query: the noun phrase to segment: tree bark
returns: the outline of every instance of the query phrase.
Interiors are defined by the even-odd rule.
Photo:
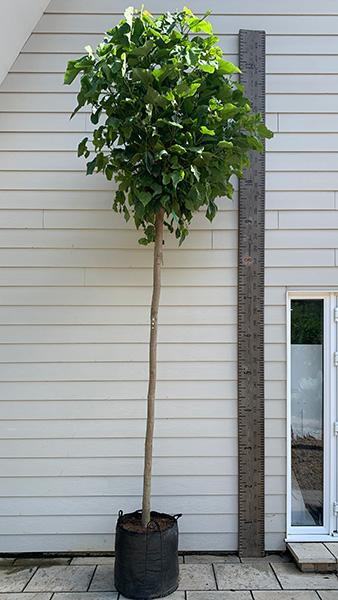
[[[149,372],[147,402],[147,421],[145,443],[144,468],[143,485],[142,519],[143,526],[146,527],[150,520],[151,485],[152,473],[153,443],[155,412],[155,402],[157,371],[157,346],[158,324],[158,315],[161,286],[161,276],[163,236],[164,216],[164,210],[162,207],[156,216],[155,227],[154,262],[153,263],[153,287],[150,320],[149,368]]]

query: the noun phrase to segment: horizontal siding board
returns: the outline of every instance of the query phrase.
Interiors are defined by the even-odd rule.
[[[17,324],[12,325],[8,324],[0,325],[1,343],[51,343],[83,343],[94,344],[101,343],[116,344],[129,343],[143,343],[149,333],[148,326],[120,325],[77,325],[33,324],[29,325]],[[210,343],[227,341],[232,342],[236,339],[236,324],[226,325],[208,325],[195,324],[181,325],[162,325],[159,329],[159,343],[186,343],[187,341],[201,343],[211,342]]]
[[[117,514],[121,505],[126,512],[137,510],[141,503],[140,495],[136,497],[124,497],[112,498],[104,496],[90,497],[83,496],[80,503],[78,497],[56,498],[51,497],[42,499],[38,497],[28,498],[13,497],[9,499],[0,497],[0,516],[15,516],[19,514],[23,516],[45,515],[49,516],[55,514],[68,516],[73,515],[104,515],[111,518],[113,513]],[[162,496],[156,496],[156,506],[159,511],[170,511],[173,515],[181,510],[185,514],[204,515],[214,515],[220,514],[235,515],[237,511],[237,496],[194,496],[194,503],[192,508],[191,498],[183,496],[171,497],[169,501]]]
[[[96,419],[92,421],[84,420],[46,420],[40,419],[33,421],[15,420],[2,423],[0,429],[0,439],[35,438],[41,436],[41,428],[44,432],[44,436],[51,438],[80,438],[84,439],[91,438],[113,438],[120,437],[125,438],[144,437],[145,419]],[[168,437],[172,438],[181,437],[218,437],[222,436],[229,437],[236,437],[236,421],[232,419],[157,419],[156,426],[156,437]],[[280,430],[280,425],[272,420],[269,429],[270,437],[277,437]],[[189,426],[189,434],[186,433]]]
[[[295,15],[291,17],[281,14],[276,15],[234,14],[230,18],[226,15],[211,14],[209,18],[213,25],[215,33],[230,34],[237,33],[240,28],[249,29],[266,29],[270,34],[310,34],[314,35],[323,34],[336,34],[338,26],[338,15]],[[95,20],[91,15],[81,14],[77,15],[67,14],[57,15],[43,14],[35,29],[35,33],[85,33],[91,34],[104,32],[118,21],[116,17],[112,20],[109,15],[95,15]]]
[[[314,93],[310,94],[296,94],[292,93],[288,94],[266,94],[266,108],[267,112],[276,113],[337,113],[337,95],[333,94],[328,95],[318,94]],[[335,62],[337,62],[337,58],[335,55],[333,58]],[[320,58],[324,62],[328,57],[327,55],[324,59]]]
[[[132,381],[83,381],[79,382],[69,381],[56,381],[24,382],[17,381],[2,383],[2,397],[7,400],[41,400],[48,401],[57,398],[61,400],[90,400],[115,399],[120,400],[146,398],[146,382]],[[157,398],[170,400],[174,398],[189,399],[232,399],[236,397],[237,382],[235,380],[199,381],[195,384],[191,381],[159,381],[157,389]],[[268,390],[270,397],[279,399],[285,395],[285,386],[280,381],[276,387],[270,381]]]
[[[48,496],[65,496],[84,495],[88,496],[105,495],[112,496],[114,491],[122,496],[139,494],[142,477],[120,477],[117,487],[112,477],[75,477],[69,478],[60,476],[56,477],[3,478],[0,496],[4,496],[3,491],[7,491],[7,495],[15,495],[19,497],[30,496],[29,489],[34,489],[35,495]],[[194,496],[195,494],[200,495],[201,489],[207,489],[210,495],[217,494],[227,495],[237,482],[237,478],[233,476],[203,476],[203,478],[196,476],[190,476],[174,477],[167,476],[154,478],[153,488],[155,496],[158,494],[171,496],[184,495]]]
[[[61,307],[53,306],[37,308],[33,306],[20,306],[16,307],[0,307],[0,323],[5,325],[12,324],[39,324],[100,325],[132,325],[133,327],[147,324],[150,310],[145,307],[134,307],[132,310],[122,306],[108,307],[89,307],[81,306]],[[183,307],[177,306],[171,307],[162,305],[159,323],[167,325],[183,324],[182,325],[194,323],[200,325],[215,324],[219,325],[226,324],[233,325],[226,321],[226,315],[224,315],[224,307],[220,306],[191,306]],[[122,331],[116,330],[117,335]]]
[[[11,247],[20,248],[26,247],[31,248],[85,248],[83,249],[96,248],[137,249],[140,233],[135,231],[111,230],[104,230],[98,231],[92,230],[78,230],[74,231],[70,230],[2,230],[0,240],[0,247],[9,248]],[[201,250],[201,248],[212,249],[212,231],[202,231],[196,232],[192,231],[184,243],[184,248],[191,249]],[[219,232],[224,248],[233,249],[236,238],[236,231],[229,231],[227,232]],[[165,234],[165,246],[171,248],[178,248],[177,240]]]
[[[283,114],[279,116],[279,131],[282,132],[328,132],[330,133],[338,131],[338,115],[336,114]]]
[[[281,6],[277,3],[273,4],[268,0],[247,0],[239,5],[236,0],[228,0],[226,5],[222,6],[222,12],[227,15],[250,14],[280,14],[281,10]],[[298,0],[296,5],[293,0],[284,0],[283,5],[283,14],[301,14],[337,15],[338,11],[336,5],[332,0],[324,0],[320,5],[314,0]],[[91,0],[52,0],[45,11],[47,13],[72,13],[76,14],[93,13],[93,6]],[[123,0],[115,0],[113,8],[110,0],[100,0],[99,4],[95,6],[95,14],[123,14],[125,7]],[[176,11],[177,7],[173,0],[168,0],[163,6],[153,0],[149,0],[147,5],[149,10],[156,13],[160,10]],[[204,14],[205,10],[205,6],[202,0],[194,0],[193,6],[196,14]],[[218,0],[210,0],[208,6],[213,13],[217,13],[219,9],[219,4]]]
[[[333,249],[319,249],[315,250],[311,249],[301,249],[273,250],[271,249],[266,251],[265,263],[267,267],[290,267],[331,266],[335,266],[335,258]]]
[[[148,322],[149,304],[151,293],[150,279],[147,271],[134,282],[122,270],[121,275],[117,269],[107,269],[113,287],[96,287],[103,279],[100,272],[106,273],[105,269],[99,271],[99,277],[92,276],[92,283],[87,271],[86,276],[87,287],[82,288],[70,286],[66,289],[55,286],[51,289],[43,286],[39,287],[26,286],[16,291],[16,286],[12,287],[8,286],[3,288],[0,295],[0,305],[37,306],[61,305],[67,307],[75,305],[92,306],[95,311],[98,306],[120,306],[123,311],[123,306],[144,306],[148,308],[144,311],[146,322]],[[203,280],[203,272],[197,274],[195,280],[190,281],[190,286],[183,286],[184,269],[173,272],[167,271],[166,283],[163,289],[162,307],[169,305],[181,306],[200,305],[217,305],[221,306],[233,304],[233,289],[228,293],[227,288],[223,286],[235,279],[231,272],[222,278],[222,269],[215,269],[216,273],[220,272],[218,285],[213,288],[212,280],[213,270],[209,271],[210,275]],[[224,311],[224,317],[235,319],[235,309],[227,307]],[[132,287],[131,293],[126,292],[125,286]],[[197,288],[201,285],[201,289],[194,290],[190,287]],[[109,314],[109,308],[105,311]],[[120,274],[122,281],[118,278]]]
[[[83,286],[85,283],[85,270],[80,268],[51,268],[43,269],[26,267],[22,269],[18,268],[7,267],[3,268],[0,268],[0,286],[13,285],[27,285],[31,286],[35,285],[54,286]],[[1,250],[0,257],[2,254]]]
[[[281,211],[279,215],[279,229],[303,229],[308,230],[317,229],[322,230],[338,228],[338,211],[311,211],[309,210],[304,213],[303,211]]]
[[[338,135],[335,133],[309,133],[279,133],[271,140],[267,141],[267,146],[268,150],[275,152],[334,152],[338,151]]]
[[[130,362],[110,363],[81,363],[71,362],[69,363],[49,363],[42,365],[38,363],[0,364],[0,381],[110,381],[146,381],[148,374],[148,363],[133,363],[132,368]],[[236,364],[229,362],[220,363],[216,362],[208,363],[195,361],[186,363],[172,362],[164,365],[160,363],[158,369],[158,381],[164,381],[173,380],[177,381],[200,380],[206,381],[229,380],[236,378]]]
[[[300,269],[292,268],[266,269],[266,280],[268,285],[280,285],[281,281],[291,286],[314,286],[325,288],[337,285],[338,277],[338,267],[329,269],[323,267],[317,268],[304,267]]]
[[[32,211],[32,210],[13,211],[9,210],[0,210],[0,229],[7,228],[15,229],[16,228],[32,229],[43,228],[43,212],[39,210]]]
[[[148,357],[148,346],[142,343],[136,344],[55,344],[51,343],[47,344],[0,344],[0,362],[7,363],[13,362],[17,363],[24,362],[67,362],[76,360],[76,362],[119,362],[126,361],[145,362]],[[216,343],[192,344],[186,343],[184,344],[159,344],[158,353],[158,362],[181,361],[191,362],[198,361],[236,361],[236,343]],[[63,411],[69,407],[62,406]],[[29,418],[29,413],[25,416]]]
[[[283,171],[275,172],[268,172],[266,176],[266,181],[267,189],[272,190],[305,190],[334,190],[338,188],[338,171],[314,171],[308,172],[301,171],[295,172],[291,171],[281,172]]]
[[[10,517],[0,517],[0,526],[3,534],[8,535],[27,534],[25,535],[53,534],[56,526],[59,534],[110,534],[112,527],[112,523],[117,519],[117,513],[110,516],[80,516],[58,516],[53,519],[55,525],[51,524],[51,519],[47,516],[25,516],[14,519]],[[226,533],[237,533],[237,519],[232,515],[200,515],[196,516],[187,514],[184,519],[185,523],[180,526],[180,534],[195,533],[198,525],[199,534]]]
[[[144,277],[146,270],[151,269],[152,261],[152,251],[139,248],[134,250],[78,249],[43,249],[13,248],[11,249],[2,249],[0,256],[0,273],[4,275],[6,267],[12,273],[11,266],[19,270],[18,277],[23,276],[25,268],[30,268],[30,273],[40,269],[42,278],[48,274],[48,270],[52,270],[59,267],[76,268],[107,268],[116,269],[119,276],[116,281],[117,285],[121,284],[119,277],[124,276],[126,281],[132,282],[136,286],[138,279],[138,269],[140,269]],[[194,270],[213,269],[222,271],[226,267],[235,268],[237,263],[237,254],[235,249],[218,251],[188,250],[184,246],[179,249],[164,249],[164,274],[170,269],[190,269],[193,275]],[[126,269],[133,269],[132,274],[127,278]],[[185,284],[189,283],[191,279],[186,279]],[[99,292],[97,298],[103,298]],[[142,280],[143,286],[146,281]]]
[[[267,154],[267,158],[266,163],[267,167],[267,171],[331,171],[335,172],[337,168],[337,153],[321,152],[320,153],[312,152],[303,153],[299,152],[272,152]]]
[[[84,114],[78,114],[76,119],[70,120],[70,114],[64,113],[18,113],[11,113],[7,112],[0,115],[0,126],[2,132],[42,132],[46,131],[69,132],[85,132],[88,130],[87,125],[87,116]]]
[[[39,401],[27,402],[0,401],[0,412],[2,420],[15,420],[54,419],[61,415],[63,419],[73,420],[119,419],[144,419],[146,414],[146,400],[141,398],[137,400],[125,400],[122,404],[117,401],[107,400],[91,402],[87,400],[75,401],[68,400],[64,401],[57,400],[48,402]],[[169,403],[164,400],[158,400],[156,411],[157,417],[161,419],[169,419],[176,418],[178,414],[182,419],[193,418],[207,418],[216,414],[221,418],[236,419],[236,399],[226,400],[213,400],[209,398],[201,400],[185,400],[175,399]],[[137,455],[142,457],[142,451]]]
[[[70,438],[66,439],[48,438],[40,439],[12,439],[0,440],[1,457],[22,458],[28,457],[37,458],[68,458],[123,457],[143,456],[144,446],[144,438],[128,438],[128,445],[123,438],[105,438],[87,439],[85,445],[82,439]],[[154,457],[177,457],[181,456],[194,457],[201,455],[205,457],[210,456],[237,457],[237,438],[215,437],[175,438],[175,444],[171,438],[155,438],[154,440]],[[77,509],[81,511],[81,503],[77,503]],[[208,498],[212,501],[212,497],[205,495],[206,503]]]
[[[102,535],[94,534],[62,534],[53,533],[53,543],[54,551],[82,552],[85,547],[87,552],[104,551],[110,552],[114,545],[114,536],[111,534]],[[192,534],[181,534],[179,540],[179,549],[183,551],[199,551],[201,547],[207,551],[224,551],[225,546],[230,551],[236,551],[238,533],[222,533],[202,534],[194,533]],[[0,543],[0,551],[5,548],[8,553],[17,552],[19,547],[21,552],[30,552],[33,546],[37,552],[49,552],[51,536],[43,534],[27,536],[19,534],[15,536],[6,535],[2,537]]]
[[[25,477],[29,471],[29,476],[46,477],[57,477],[61,475],[65,477],[102,477],[124,477],[127,472],[130,477],[135,476],[139,477],[143,470],[143,458],[121,458],[90,458],[53,458],[35,459],[31,458],[25,459],[0,459],[1,473],[3,477]],[[201,457],[197,459],[193,457],[176,457],[170,458],[164,457],[154,458],[153,469],[154,479],[158,476],[201,476],[205,475],[212,476],[237,475],[237,458],[213,457],[212,461],[207,457]],[[4,532],[0,518],[0,525],[2,533]],[[276,459],[274,465],[277,466]]]
[[[307,74],[290,74],[286,75],[278,74],[269,74],[266,78],[267,94],[280,93],[284,94],[289,93],[304,94],[308,93],[313,94],[321,94],[332,93],[336,94],[338,91],[338,84],[337,77],[333,74],[317,74],[313,75]]]
[[[307,73],[316,74],[334,74],[338,73],[338,66],[337,55],[327,55],[324,60],[322,56],[309,54],[307,55],[296,55],[290,56],[286,55],[275,55],[267,56],[266,65],[266,72],[269,74],[309,74]]]
[[[337,245],[337,231],[334,229],[326,229],[324,236],[321,230],[305,230],[301,229],[297,230],[292,229],[292,244],[294,248],[309,248],[314,249],[335,248]],[[267,248],[280,248],[284,249],[290,247],[290,230],[279,230],[275,231],[266,231],[266,244]]]
[[[309,191],[305,192],[301,191],[295,191],[289,192],[281,191],[271,192],[271,191],[266,194],[266,208],[269,210],[328,210],[335,208],[335,191],[315,191],[317,192]]]

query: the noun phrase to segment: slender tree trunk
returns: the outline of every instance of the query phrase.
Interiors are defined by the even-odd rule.
[[[156,216],[155,227],[154,261],[153,264],[153,288],[150,319],[149,371],[148,389],[147,400],[147,422],[145,442],[144,470],[143,485],[142,526],[146,527],[150,520],[151,485],[152,473],[153,443],[155,408],[157,357],[158,314],[161,286],[161,275],[163,236],[164,209],[161,208]]]

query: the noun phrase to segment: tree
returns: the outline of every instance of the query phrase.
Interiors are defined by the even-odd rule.
[[[182,243],[187,235],[193,215],[203,207],[207,218],[212,221],[217,211],[216,198],[224,196],[231,198],[233,194],[232,176],[241,177],[249,162],[249,151],[263,151],[263,138],[273,136],[264,124],[262,115],[253,113],[243,87],[232,78],[240,69],[224,59],[209,21],[195,16],[187,7],[178,12],[155,16],[144,10],[138,11],[129,6],[120,22],[110,30],[94,52],[90,46],[86,46],[87,54],[68,63],[64,81],[70,85],[78,74],[82,74],[74,115],[85,105],[91,106],[92,138],[85,137],[78,145],[78,155],[87,158],[87,175],[102,171],[109,181],[114,177],[117,187],[112,208],[123,215],[126,221],[132,218],[137,229],[142,228],[144,233],[138,243],[145,245],[154,242],[153,287],[150,322],[149,367],[143,491],[142,522],[145,528],[150,519],[152,456],[156,383],[158,317],[161,282],[161,270],[164,227]]]

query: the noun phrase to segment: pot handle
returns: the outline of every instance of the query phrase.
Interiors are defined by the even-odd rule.
[[[173,514],[173,518],[176,520],[177,520],[182,517],[182,513],[178,513],[174,515]]]

